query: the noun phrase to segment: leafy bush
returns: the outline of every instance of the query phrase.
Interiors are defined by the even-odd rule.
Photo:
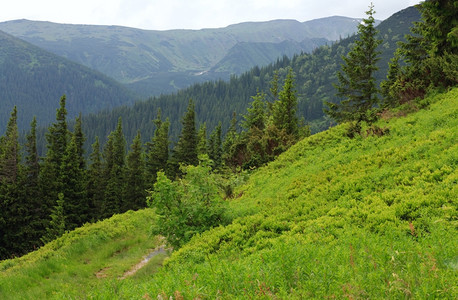
[[[154,189],[147,198],[148,205],[155,208],[159,220],[153,225],[153,234],[160,234],[166,237],[168,243],[175,248],[179,248],[190,240],[196,233],[200,233],[225,222],[224,218],[225,204],[218,186],[216,175],[211,173],[212,168],[208,159],[203,159],[198,166],[182,166],[181,169],[184,174],[183,178],[176,181],[170,181],[163,172],[157,172],[157,181],[154,185]]]

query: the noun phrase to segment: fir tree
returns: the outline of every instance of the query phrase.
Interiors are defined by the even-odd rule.
[[[88,180],[88,187],[87,187],[89,203],[89,213],[88,218],[91,220],[99,220],[102,214],[102,210],[104,199],[104,192],[106,184],[104,176],[103,177],[102,161],[99,138],[97,136],[94,143],[92,146],[92,152],[90,155],[90,159],[91,163],[89,166],[87,174]]]
[[[61,236],[65,233],[65,229],[66,225],[65,226],[64,203],[64,197],[63,193],[58,193],[58,199],[55,206],[53,207],[51,215],[51,219],[48,226],[47,226],[45,235],[41,239],[44,244],[48,243]]]
[[[140,132],[138,131],[136,136],[134,139],[126,159],[127,164],[123,203],[123,211],[140,209],[146,207],[146,194],[145,171],[145,165],[143,155]]]
[[[37,148],[37,141],[36,132],[37,122],[35,116],[30,124],[31,128],[29,133],[27,134],[25,148],[27,154],[25,158],[25,178],[24,187],[27,198],[27,210],[29,215],[27,221],[30,227],[29,235],[28,239],[33,248],[38,247],[41,243],[40,237],[45,234],[45,225],[43,221],[47,219],[48,217],[43,210],[39,186],[39,180],[40,166]]]
[[[150,142],[148,142],[146,146],[147,150],[146,157],[146,181],[151,188],[156,180],[156,175],[158,171],[167,171],[167,164],[169,157],[169,129],[170,123],[168,119],[164,123],[161,119],[161,111],[159,108],[157,112],[157,117],[154,121],[156,128],[153,136]]]
[[[221,138],[222,126],[220,121],[218,125],[211,134],[209,139],[208,148],[208,153],[209,157],[213,162],[213,168],[215,169],[219,169],[222,165],[222,140]]]
[[[18,136],[17,117],[17,110],[16,106],[14,107],[7,125],[5,136],[0,139],[0,182],[3,184],[12,184],[16,182],[19,174],[19,165],[20,161],[19,148]]]
[[[201,124],[201,125],[198,132],[198,143],[197,148],[198,156],[208,154],[207,135],[207,131],[206,124],[205,122]]]
[[[375,20],[373,16],[375,12],[372,3],[366,13],[368,17],[364,19],[362,23],[358,25],[359,40],[356,41],[354,46],[347,56],[342,57],[344,61],[342,67],[342,71],[337,73],[339,84],[335,85],[338,97],[345,98],[339,104],[327,102],[329,109],[324,111],[337,122],[356,121],[355,128],[359,128],[362,121],[370,122],[374,121],[374,115],[372,109],[378,102],[377,95],[378,91],[373,73],[378,69],[376,65],[380,52],[376,50],[382,40],[376,39],[377,31],[374,26]],[[358,133],[360,129],[355,129]]]
[[[224,141],[222,147],[222,159],[226,166],[231,167],[234,171],[237,165],[237,158],[235,157],[236,153],[237,142],[239,138],[237,131],[237,121],[236,114],[237,113],[233,112],[231,121],[230,126],[225,136]]]
[[[67,127],[66,114],[67,116],[66,103],[66,97],[64,94],[60,100],[60,106],[56,113],[56,122],[49,127],[46,136],[48,150],[42,167],[40,171],[40,192],[43,197],[43,211],[49,216],[53,207],[55,206],[56,199],[58,199],[58,193],[62,192],[62,185],[60,181],[60,172],[64,155],[65,155],[69,138],[69,133]]]
[[[296,91],[294,85],[294,76],[292,68],[289,68],[289,70],[282,89],[279,93],[279,99],[273,105],[272,118],[273,116],[273,123],[278,129],[283,130],[288,134],[297,137],[298,135],[298,119],[296,115],[297,105],[297,100]]]
[[[251,106],[247,110],[247,114],[243,115],[244,120],[242,125],[245,130],[249,130],[254,127],[258,128],[260,130],[264,130],[265,126],[266,118],[266,104],[265,99],[266,95],[262,92],[258,92],[256,96],[252,96],[253,101],[251,102]]]
[[[119,117],[116,129],[108,136],[108,140],[104,150],[104,177],[106,181],[104,202],[102,215],[104,218],[121,212],[125,166],[125,153],[126,143],[122,128],[122,119]]]
[[[174,149],[173,154],[172,168],[173,168],[172,175],[176,175],[179,174],[178,169],[179,164],[188,165],[198,165],[197,144],[197,135],[195,121],[195,107],[192,98],[189,102],[187,110],[183,117],[182,122],[183,127],[177,144]]]
[[[85,169],[81,168],[82,165],[85,165],[84,161],[84,157],[81,157],[82,150],[77,148],[81,137],[77,134],[73,134],[64,156],[60,172],[60,182],[62,183],[62,187],[61,191],[65,198],[63,205],[66,229],[68,230],[72,230],[88,221],[88,204],[86,188],[87,186]]]

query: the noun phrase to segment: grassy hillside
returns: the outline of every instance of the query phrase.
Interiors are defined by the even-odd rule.
[[[233,213],[240,217],[227,227],[220,227],[196,237],[188,244],[172,255],[158,275],[144,282],[128,281],[118,286],[119,290],[106,287],[95,294],[102,297],[137,298],[146,294],[153,299],[162,294],[164,300],[169,297],[238,299],[255,298],[389,298],[393,299],[406,298],[424,299],[431,298],[456,299],[458,295],[458,170],[458,87],[450,92],[430,97],[415,106],[411,105],[385,115],[376,125],[390,132],[380,137],[371,135],[352,139],[344,137],[345,125],[336,127],[301,141],[268,166],[254,173],[247,184],[239,192],[241,197],[232,201]],[[403,116],[419,107],[426,109]]]
[[[319,46],[354,33],[359,19],[340,17],[330,17],[302,23],[294,20],[278,20],[267,22],[248,22],[217,29],[156,31],[114,26],[73,25],[21,20],[0,23],[0,29],[49,51],[101,72],[148,96],[169,93],[188,86],[193,83],[222,78],[228,79],[231,72],[243,72],[260,63],[267,64],[284,55],[290,55],[290,50],[280,46],[261,49],[252,44],[251,51],[256,55],[236,61],[230,50],[239,43],[279,43],[290,40],[296,42],[297,53],[315,48],[317,41]],[[228,54],[234,67],[221,69],[221,60],[223,64]],[[274,58],[266,62],[256,56],[265,56],[267,50],[267,57]]]
[[[458,142],[458,87],[447,93],[430,96],[418,103],[406,105],[394,111],[385,113],[376,125],[386,133],[382,136],[366,135],[352,139],[345,137],[345,124],[302,140],[269,165],[254,172],[246,184],[234,193],[238,198],[230,200],[230,213],[236,218],[232,224],[203,233],[172,255],[158,272],[150,266],[137,276],[122,280],[117,278],[151,248],[159,244],[147,234],[155,216],[149,210],[131,212],[75,231],[33,253],[18,259],[5,261],[0,264],[0,298],[84,298],[107,299],[169,299],[170,295],[174,299],[321,298],[456,299],[458,295]],[[97,278],[96,274],[104,269],[110,272],[108,278]],[[118,257],[132,251],[127,263]]]
[[[98,288],[103,282],[121,277],[135,265],[141,261],[143,257],[162,244],[161,240],[150,236],[150,227],[155,218],[152,210],[148,209],[135,212],[130,211],[122,215],[117,215],[107,220],[93,224],[89,224],[77,229],[46,245],[38,250],[20,258],[0,262],[0,299],[40,299],[61,298],[65,294],[91,295],[92,291]],[[145,269],[151,271],[156,266],[158,259],[162,260],[165,254],[162,253],[150,261],[150,267]]]

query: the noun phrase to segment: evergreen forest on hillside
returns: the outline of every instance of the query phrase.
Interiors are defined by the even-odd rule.
[[[143,102],[137,102],[132,106],[121,107],[83,117],[83,128],[89,141],[93,141],[96,135],[103,141],[116,126],[118,118],[122,116],[124,132],[128,141],[132,141],[139,129],[143,137],[149,137],[154,130],[154,120],[158,108],[162,110],[162,115],[170,119],[170,137],[175,142],[181,130],[180,118],[184,113],[189,99],[193,100],[196,106],[196,117],[198,123],[206,123],[208,129],[213,130],[221,120],[223,134],[227,131],[231,123],[233,112],[237,115],[238,125],[241,121],[241,116],[249,106],[252,97],[259,92],[265,91],[268,101],[273,102],[274,98],[268,90],[276,72],[281,82],[285,79],[290,67],[295,75],[295,85],[297,92],[297,116],[310,126],[313,134],[329,127],[333,122],[325,116],[323,110],[327,101],[335,102],[339,100],[335,95],[333,84],[337,83],[336,73],[343,61],[341,56],[346,54],[353,46],[356,36],[341,40],[333,45],[319,47],[310,54],[303,53],[295,55],[291,58],[285,57],[280,58],[274,63],[264,67],[255,67],[240,76],[232,76],[229,81],[212,81],[194,85],[170,95],[162,95]],[[378,25],[378,37],[384,41],[379,47],[381,52],[378,64],[379,69],[375,74],[378,83],[385,79],[387,73],[389,61],[397,47],[397,42],[404,41],[404,35],[408,34],[412,23],[419,20],[419,11],[414,7],[410,7],[395,14]]]
[[[356,36],[317,49],[313,53],[280,59],[269,67],[256,68],[227,82],[219,81],[195,85],[174,95],[163,96],[98,114],[68,119],[67,95],[61,96],[54,122],[48,128],[38,128],[36,118],[32,119],[27,133],[22,139],[18,125],[19,106],[13,107],[0,144],[0,298],[143,298],[147,299],[338,298],[432,298],[455,299],[458,295],[458,207],[457,170],[458,88],[458,7],[454,2],[430,0],[415,6],[421,14],[421,21],[413,23],[410,33],[401,39],[396,30],[403,16],[415,17],[417,10],[407,9],[393,16],[390,22],[376,26],[374,5],[370,6]],[[142,249],[158,256],[137,275],[127,275],[136,258],[141,258]],[[38,143],[41,132],[45,132],[43,156]]]

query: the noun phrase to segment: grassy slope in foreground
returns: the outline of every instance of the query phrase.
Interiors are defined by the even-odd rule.
[[[145,282],[125,281],[114,290],[110,285],[95,293],[98,297],[107,298],[169,297],[238,299],[253,298],[397,298],[442,298],[456,299],[458,295],[458,236],[457,232],[458,164],[458,87],[449,92],[431,97],[422,102],[430,102],[430,107],[404,117],[381,120],[376,125],[390,129],[389,134],[381,137],[368,136],[351,139],[344,137],[344,126],[339,126],[301,141],[277,160],[254,174],[243,189],[243,196],[232,203],[235,214],[244,215],[226,227],[219,227],[194,238],[190,243],[175,253],[153,279]]]
[[[159,240],[150,236],[151,223],[154,222],[154,214],[151,208],[135,212],[131,211],[94,224],[88,224],[71,232],[52,242],[47,244],[38,250],[22,257],[0,262],[0,299],[39,299],[62,298],[63,294],[84,295],[89,295],[103,282],[111,279],[120,277],[134,265],[138,263],[147,252],[158,246]]]

